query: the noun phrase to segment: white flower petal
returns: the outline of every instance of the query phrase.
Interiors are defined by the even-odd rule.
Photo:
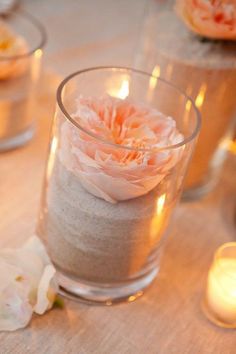
[[[0,299],[0,331],[13,331],[26,326],[30,322],[32,315],[33,311],[31,306],[28,301],[28,294],[24,292],[24,289],[19,286],[17,287],[10,286],[4,290],[1,294]]]
[[[35,312],[41,315],[42,314],[50,308],[52,307],[55,297],[57,291],[57,287],[56,290],[55,288],[52,294],[50,294],[51,298],[49,298],[49,293],[50,285],[56,272],[55,268],[50,264],[45,267],[45,268],[38,286],[37,299],[36,305],[34,307],[34,312]]]
[[[21,249],[32,253],[38,255],[45,265],[51,263],[48,255],[47,254],[46,250],[42,242],[38,237],[34,235],[30,238],[28,240],[23,246]]]
[[[58,286],[55,277],[55,269],[51,263],[44,246],[36,236],[32,236],[21,248],[15,249],[6,249],[0,250],[0,330],[7,330],[11,331],[20,328],[24,327],[29,323],[34,309],[39,314],[44,313],[47,309],[51,308],[56,294],[58,290]]]
[[[0,258],[0,331],[12,331],[26,326],[29,322],[31,318],[33,310],[29,302],[28,296],[30,289],[30,285],[28,281],[24,277],[23,273],[21,269],[15,266],[9,264]]]

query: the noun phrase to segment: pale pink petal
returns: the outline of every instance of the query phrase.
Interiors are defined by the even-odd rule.
[[[86,190],[92,194],[109,202],[113,203],[124,200],[135,198],[143,195],[148,193],[152,189],[160,182],[164,175],[155,176],[152,181],[152,183],[141,183],[145,181],[137,180],[136,184],[124,179],[120,178],[115,178],[111,176],[107,175],[103,173],[89,173],[78,171],[77,175],[79,178],[81,183]],[[147,177],[149,178],[146,180],[150,182],[151,178]]]
[[[79,178],[82,185],[88,192],[99,198],[103,199],[108,202],[112,203],[116,203],[117,201],[114,199],[99,186],[93,183],[93,179],[91,178],[89,178],[88,174],[85,173],[81,171],[79,171],[76,173]],[[95,178],[96,180],[96,177]]]

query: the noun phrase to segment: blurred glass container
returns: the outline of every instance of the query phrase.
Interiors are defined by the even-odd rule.
[[[140,48],[136,57],[134,66],[139,69],[143,69],[174,83],[187,94],[192,97],[202,116],[202,127],[195,152],[187,176],[183,195],[185,199],[194,199],[200,197],[211,190],[217,182],[219,174],[226,156],[228,144],[232,137],[235,124],[236,112],[236,43],[228,41],[214,41],[204,39],[190,32],[176,14],[174,10],[175,1],[149,0],[144,19]]]
[[[30,15],[24,12],[13,12],[6,12],[0,18],[0,151],[3,151],[15,148],[28,142],[33,137],[35,129],[34,108],[34,102],[40,76],[41,59],[43,54],[42,49],[46,40],[45,30],[39,22]]]

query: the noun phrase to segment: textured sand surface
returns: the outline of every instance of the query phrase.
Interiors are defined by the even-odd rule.
[[[158,243],[162,230],[165,226],[168,218],[169,208],[165,207],[161,213],[156,214],[156,203],[160,190],[154,190],[146,196],[115,204],[109,203],[92,195],[83,189],[77,177],[67,170],[57,159],[48,185],[47,212],[45,216],[45,225],[47,242],[53,262],[61,269],[76,277],[90,281],[107,282],[114,282],[121,281],[133,276],[142,275],[137,273],[145,266],[144,272],[149,269],[147,257],[153,252]]]

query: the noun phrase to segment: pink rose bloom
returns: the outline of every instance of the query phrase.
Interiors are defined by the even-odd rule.
[[[154,148],[158,149],[184,141],[183,137],[177,130],[175,121],[170,117],[165,116],[157,110],[138,103],[134,103],[128,100],[123,100],[109,97],[103,98],[90,98],[79,97],[77,104],[77,110],[73,116],[74,120],[84,128],[102,140],[96,139],[85,133],[67,121],[61,125],[61,145],[59,155],[61,161],[65,167],[76,175],[85,189],[96,196],[112,203],[138,197],[147,193],[157,186],[170,170],[179,160],[182,154],[182,148],[178,148],[153,152]],[[128,150],[121,146],[132,148]],[[113,143],[107,144],[102,141]],[[146,149],[141,151],[136,149]]]
[[[196,33],[208,38],[219,39],[236,40],[236,0],[177,0],[176,5],[176,11],[181,17],[189,28]]]

